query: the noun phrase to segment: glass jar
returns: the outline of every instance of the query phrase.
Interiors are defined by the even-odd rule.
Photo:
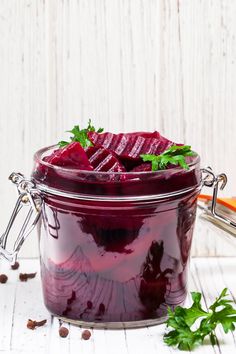
[[[105,173],[68,169],[51,165],[44,161],[43,157],[49,154],[48,149],[44,149],[35,154],[35,164],[32,177],[43,198],[42,215],[38,227],[42,283],[45,305],[51,313],[67,320],[92,326],[121,327],[134,327],[163,322],[166,318],[167,306],[173,307],[184,302],[187,290],[187,270],[191,244],[201,177],[199,162],[199,157],[194,157],[189,170],[175,168],[157,172],[119,173]]]
[[[38,229],[42,285],[45,305],[52,314],[66,321],[86,326],[108,328],[121,328],[138,327],[161,323],[166,320],[168,305],[172,308],[183,303],[187,293],[187,277],[190,252],[197,205],[197,198],[203,184],[212,186],[216,180],[203,179],[199,155],[191,158],[189,170],[174,168],[156,172],[112,173],[79,170],[65,168],[49,164],[45,158],[55,147],[38,150],[34,157],[34,166],[31,178],[28,182],[19,174],[11,174],[11,180],[17,185],[19,197],[11,219],[5,233],[0,239],[0,255],[13,263],[24,240],[36,224]],[[15,244],[14,253],[6,252],[6,238],[22,203],[30,204],[30,211]],[[34,219],[27,229],[30,218]]]

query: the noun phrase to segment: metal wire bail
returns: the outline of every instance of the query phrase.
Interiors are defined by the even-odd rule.
[[[41,211],[42,199],[40,195],[40,192],[36,189],[35,185],[31,180],[27,180],[21,173],[17,173],[13,172],[9,177],[12,183],[16,185],[18,193],[18,198],[7,226],[5,231],[0,238],[0,257],[8,261],[12,264],[14,264],[16,260],[19,251],[22,245],[33,229],[35,227],[40,216]],[[10,252],[6,249],[8,236],[16,218],[23,206],[29,206],[29,210],[26,216],[22,226],[15,241],[12,252]]]
[[[202,169],[202,171],[203,175],[204,173],[206,174],[202,179],[202,185],[205,186],[209,187],[213,187],[213,195],[212,200],[211,207],[209,211],[211,215],[211,216],[229,226],[236,228],[236,223],[232,220],[223,215],[218,213],[216,210],[217,199],[219,186],[220,186],[220,190],[223,190],[227,183],[227,176],[223,173],[216,175],[212,171],[211,167],[209,167]]]

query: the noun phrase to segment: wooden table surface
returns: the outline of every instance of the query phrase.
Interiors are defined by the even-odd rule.
[[[165,329],[164,325],[128,330],[91,330],[92,334],[90,340],[86,341],[81,339],[82,328],[69,324],[69,337],[61,338],[58,333],[59,325],[58,319],[50,315],[44,306],[42,296],[39,269],[39,263],[37,259],[20,259],[20,269],[14,271],[4,262],[0,261],[0,273],[6,273],[9,278],[7,284],[0,284],[0,353],[49,354],[74,354],[90,353],[105,354],[151,354],[181,352],[165,346],[162,339]],[[189,291],[199,291],[204,294],[203,299],[204,305],[209,305],[219,294],[224,287],[228,287],[231,298],[235,301],[236,291],[235,271],[236,267],[236,257],[228,258],[195,258],[191,259],[189,282]],[[203,346],[198,348],[193,352],[209,354],[213,353],[230,354],[236,353],[236,333],[224,334],[221,328],[216,331],[220,343],[213,347],[207,340]],[[47,325],[30,331],[26,326],[28,318],[40,320],[47,319]],[[19,272],[34,272],[37,271],[37,276],[33,279],[23,283],[18,280]],[[186,304],[189,305],[189,296]]]

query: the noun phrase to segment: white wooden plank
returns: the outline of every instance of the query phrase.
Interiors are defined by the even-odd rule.
[[[217,260],[216,258],[212,259],[212,260],[210,264],[210,268],[209,270],[214,280],[214,285],[218,290],[217,296],[219,296],[221,291],[223,290],[223,288],[227,287],[224,277],[224,275],[220,266],[221,264],[221,260]],[[222,346],[224,345],[226,350],[233,348],[231,347],[235,347],[235,352],[236,350],[236,337],[234,332],[230,332],[229,334],[225,335],[223,329],[220,327],[217,331],[217,333],[222,340]],[[229,298],[235,302],[235,296],[234,298],[235,290],[235,286],[231,279],[231,284],[229,285],[228,290]],[[236,264],[235,260],[231,260],[231,266],[232,268],[236,266]],[[214,302],[214,298],[210,300]],[[223,263],[225,267],[225,263],[223,262]],[[226,341],[226,337],[227,335],[227,339]]]
[[[70,347],[69,351],[71,354],[82,353],[82,343],[80,329],[79,327],[71,325],[70,328]]]
[[[111,1],[106,0],[100,1],[93,0],[87,1],[61,1],[53,0],[46,3],[50,25],[48,37],[50,74],[50,124],[54,124],[54,134],[59,138],[68,127],[79,122],[86,123],[90,116],[96,125],[102,125],[107,129],[116,131],[138,129],[160,129],[161,124],[158,112],[159,108],[159,83],[159,47],[160,43],[159,6],[157,1],[144,2],[124,1],[117,0]]]
[[[203,301],[207,307],[214,302],[217,296],[218,296],[225,286],[225,284],[220,270],[217,264],[217,260],[213,258],[209,259],[203,258],[204,259],[199,259],[193,261],[192,274],[193,277],[198,280],[199,291],[203,293]],[[233,347],[235,351],[235,341],[234,334],[230,333],[226,335],[221,327],[216,329],[216,334],[219,339],[219,343],[213,348],[216,353],[227,352],[231,352]],[[221,262],[224,264],[224,261]],[[235,266],[235,260],[234,263]]]
[[[8,181],[8,177],[12,171],[19,171],[27,175],[31,174],[33,156],[34,152],[44,145],[49,144],[50,140],[47,140],[46,127],[46,81],[45,26],[45,2],[41,0],[2,0],[0,6],[0,86],[1,105],[0,106],[0,137],[2,149],[1,151],[0,166],[1,175],[0,180],[1,213],[0,220],[0,233],[2,233],[11,213],[12,208],[15,202],[16,193],[14,189]],[[25,253],[29,256],[37,255],[37,243],[36,238],[31,237],[25,246]]]
[[[234,257],[230,257],[228,258],[217,258],[216,261],[218,265],[220,272],[220,274],[224,283],[224,287],[225,285],[229,290],[235,302],[236,286],[236,282],[234,281],[235,271],[235,266],[236,266]]]
[[[236,150],[236,142],[234,138],[234,133],[236,126],[235,116],[236,103],[234,98],[235,86],[235,64],[236,48],[235,43],[236,25],[233,19],[236,12],[236,2],[231,0],[200,1],[196,0],[190,1],[173,1],[163,0],[162,5],[162,27],[163,31],[161,35],[163,46],[162,57],[161,105],[163,109],[162,114],[165,121],[165,130],[178,138],[182,139],[191,144],[201,155],[203,165],[211,165],[218,172],[225,171],[230,177],[225,193],[234,193],[234,181],[236,177],[236,169],[232,165],[233,157]]]
[[[15,298],[15,307],[12,322],[11,345],[11,349],[20,351],[18,353],[30,351],[33,353],[43,353],[47,342],[47,337],[50,331],[50,316],[43,304],[41,285],[39,277],[39,268],[38,261],[32,260],[21,261],[21,273],[38,271],[36,277],[25,282],[20,282],[18,279],[17,284]],[[40,320],[47,319],[48,323],[45,325],[34,330],[31,330],[26,327],[28,318],[35,320]]]
[[[86,340],[82,339],[82,333],[84,329],[82,328],[80,328],[80,333],[78,333],[79,335],[78,339],[81,341],[82,347],[82,353],[87,354],[92,354],[94,353],[95,345],[96,345],[93,333],[94,333],[94,330],[90,329],[89,329],[91,333],[91,336],[89,340]],[[100,346],[100,352],[102,352],[104,348],[101,348]],[[76,351],[74,351],[73,354],[76,354]]]
[[[70,352],[70,335],[71,337],[70,329],[70,325],[68,324],[63,324],[63,326],[68,328],[69,329],[69,333],[67,337],[63,338],[62,339],[59,335],[60,321],[55,317],[51,316],[50,321],[50,328],[48,332],[48,338],[45,349],[45,354],[48,353],[52,353],[54,352],[59,354],[68,353]]]
[[[163,130],[166,136],[170,136],[173,140],[185,142],[185,128],[184,103],[183,80],[182,51],[180,33],[179,10],[179,1],[161,1],[161,22],[162,26],[161,39],[162,39],[161,46],[161,57],[160,70],[161,74],[160,91],[160,112],[163,123]]]
[[[124,353],[128,353],[128,350],[126,338],[125,331],[115,330],[107,330],[106,332],[105,330],[106,342],[106,347],[113,351],[111,352],[115,354]]]
[[[155,353],[159,352],[164,354],[168,354],[176,352],[174,351],[176,350],[172,348],[167,346],[163,341],[163,336],[165,332],[166,328],[165,324],[160,324],[162,325],[148,327],[148,332],[149,340],[152,341],[152,346],[154,347],[155,351]]]
[[[10,267],[8,263],[1,260],[0,263],[0,274],[6,274],[8,277],[8,281],[4,284],[0,284],[0,326],[1,330],[0,343],[0,350],[10,350],[12,323],[15,304],[16,282],[18,274],[18,271],[14,270],[10,270]]]
[[[234,132],[236,128],[235,112],[236,108],[236,102],[234,96],[236,82],[235,78],[236,72],[235,68],[236,48],[235,44],[236,32],[236,26],[233,20],[236,13],[236,2],[231,0],[201,1],[196,0],[190,1],[175,1],[163,0],[161,4],[162,29],[161,76],[160,104],[165,134],[190,144],[200,154],[203,166],[211,165],[217,173],[224,171],[228,174],[228,185],[225,189],[224,195],[235,195],[236,168],[233,163],[236,147],[236,141],[234,137]],[[232,248],[225,246],[225,243],[218,240],[211,233],[206,238],[202,237],[201,241],[193,243],[193,254],[205,256],[208,249],[210,255],[232,255]],[[205,193],[211,193],[210,189],[206,189]]]
[[[204,294],[204,289],[201,284],[200,278],[199,277],[201,273],[200,274],[195,272],[195,265],[198,266],[198,258],[192,260],[190,266],[190,270],[188,278],[189,278],[188,283],[188,292],[186,301],[184,305],[184,306],[189,307],[192,305],[192,301],[190,292],[192,291],[197,292],[195,291],[200,292]],[[214,347],[207,341],[209,340],[205,340],[204,345],[201,346],[194,349],[194,352],[197,352],[203,354],[212,354],[216,352]],[[205,305],[206,307],[206,302],[204,302],[205,297],[203,297],[203,306]]]
[[[101,330],[95,330],[94,328],[93,332],[94,346],[94,354],[101,354],[99,353],[109,354],[109,349],[106,344],[106,334],[107,330],[99,329]]]
[[[126,342],[127,344],[127,349],[128,353],[133,352],[137,354],[143,354],[143,348],[146,348],[145,349],[148,353],[153,354],[157,352],[157,350],[155,342],[153,339],[154,336],[151,335],[147,327],[140,329],[130,329],[125,331]]]
[[[204,220],[199,218],[200,213],[197,213],[197,215],[193,237],[192,251],[191,254],[197,257],[204,257],[209,256],[213,257],[216,255],[220,255],[235,256],[235,245],[226,238],[223,233],[222,230],[216,227],[210,223]]]

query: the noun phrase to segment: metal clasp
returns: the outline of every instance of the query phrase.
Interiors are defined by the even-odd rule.
[[[201,170],[203,174],[207,174],[202,178],[202,185],[205,186],[209,187],[213,187],[213,193],[212,202],[209,210],[208,208],[205,209],[204,207],[204,211],[208,214],[209,214],[215,219],[225,224],[230,227],[236,228],[236,223],[232,220],[230,219],[226,216],[218,213],[216,209],[217,199],[219,186],[220,186],[220,190],[223,190],[227,183],[227,177],[224,173],[218,174],[220,175],[215,175],[212,170],[210,166]]]
[[[31,180],[27,180],[22,174],[18,173],[12,173],[9,177],[12,183],[16,185],[18,193],[18,198],[14,208],[8,224],[5,231],[0,238],[0,257],[8,261],[12,264],[14,264],[16,260],[19,251],[22,245],[33,229],[36,225],[41,213],[42,197],[41,199],[40,193],[37,189],[35,185]],[[13,247],[13,250],[10,252],[6,249],[8,236],[16,218],[19,212],[23,206],[29,206],[29,210],[26,216],[22,226],[19,232]]]

